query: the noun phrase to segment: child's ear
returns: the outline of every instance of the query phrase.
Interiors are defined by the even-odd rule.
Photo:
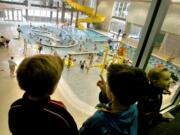
[[[115,97],[113,93],[111,91],[110,93],[111,101],[114,101],[115,99]]]
[[[157,80],[154,80],[150,83],[156,85],[157,85],[158,80],[157,82]]]
[[[153,86],[159,87],[159,85],[160,85],[158,80],[153,80],[155,81],[152,81]]]

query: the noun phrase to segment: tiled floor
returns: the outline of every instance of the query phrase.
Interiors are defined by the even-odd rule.
[[[78,73],[79,72],[81,72],[78,67],[71,70],[75,70],[78,74],[70,74],[74,71],[68,71],[65,69],[63,76],[60,81],[56,91],[52,96],[53,99],[60,100],[64,102],[67,107],[69,111],[74,117],[74,118],[78,125],[78,127],[80,127],[83,121],[90,115],[95,111],[94,106],[97,102],[97,96],[99,91],[97,87],[96,86],[96,81],[88,80],[88,75],[84,72],[80,77]],[[0,108],[0,134],[3,135],[10,135],[10,133],[8,127],[8,111],[10,106],[12,102],[21,97],[23,93],[18,86],[16,79],[17,78],[11,78],[9,75],[8,62],[7,62],[10,56],[14,56],[17,63],[21,63],[19,62],[24,58],[23,53],[23,40],[14,40],[13,38],[17,37],[17,33],[16,30],[17,24],[12,24],[6,23],[4,24],[0,23],[0,35],[3,35],[11,39],[10,43],[9,48],[0,48],[0,103],[1,101]],[[31,55],[36,53],[29,45],[27,55]],[[74,87],[79,88],[79,94],[78,91],[74,92],[72,90]],[[82,83],[84,79],[82,78],[86,78],[87,83],[86,84]],[[72,84],[72,81],[78,82],[73,86],[68,84]],[[82,100],[81,97],[85,97]],[[64,80],[68,80],[69,81],[64,81]],[[99,78],[94,78],[97,79]]]

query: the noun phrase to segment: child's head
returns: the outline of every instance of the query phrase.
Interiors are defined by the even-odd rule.
[[[19,66],[17,70],[17,79],[20,87],[30,95],[33,97],[42,97],[47,96],[53,93],[60,78],[63,70],[63,63],[60,57],[51,55],[45,55],[39,54],[41,55],[37,55],[30,57],[28,57],[23,60]]]
[[[113,98],[110,100],[114,100],[119,101],[120,104],[128,106],[136,102],[137,100],[137,98],[142,90],[142,89],[140,86],[141,83],[145,83],[141,80],[147,79],[145,75],[138,72],[137,73],[137,69],[134,68],[127,65],[112,64],[108,67],[107,80],[108,87],[107,90],[107,94],[108,98]],[[146,81],[147,86],[148,85],[148,81]],[[139,79],[137,78],[141,78],[142,79]]]
[[[156,67],[152,69],[151,69],[148,74],[148,76],[150,83],[154,86],[159,88],[163,90],[168,90],[171,82],[171,75],[170,71],[166,68],[160,68]]]

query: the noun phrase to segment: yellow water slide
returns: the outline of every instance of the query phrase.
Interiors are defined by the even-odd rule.
[[[82,5],[76,2],[76,0],[64,0],[64,2],[68,3],[70,6],[79,11],[86,13],[88,16],[89,17],[85,18],[78,19],[77,23],[77,27],[80,29],[84,29],[84,26],[82,25],[80,24],[84,22],[91,23],[100,23],[104,21],[105,20],[105,16],[102,15],[98,13],[95,14],[95,13],[94,9],[87,6]]]

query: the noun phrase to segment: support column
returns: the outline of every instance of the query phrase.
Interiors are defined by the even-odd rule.
[[[79,11],[77,10],[76,20],[75,25],[76,28],[77,26],[79,15]]]
[[[50,22],[52,22],[52,17],[53,13],[54,12],[50,11]]]
[[[58,27],[59,21],[59,2],[57,2],[57,9],[56,20],[56,24]]]
[[[71,9],[71,16],[70,25],[72,25],[73,19],[73,13],[74,9],[72,7]]]
[[[30,5],[29,6],[30,2],[29,4],[28,0],[25,0],[24,3],[26,8],[25,11],[25,18],[27,22],[28,20],[28,8]]]
[[[28,9],[26,8],[25,12],[26,10],[26,18],[25,16],[27,22],[28,20]]]
[[[66,3],[62,2],[62,9],[61,18],[61,22],[64,22],[65,21],[64,17],[65,19],[65,4]]]

